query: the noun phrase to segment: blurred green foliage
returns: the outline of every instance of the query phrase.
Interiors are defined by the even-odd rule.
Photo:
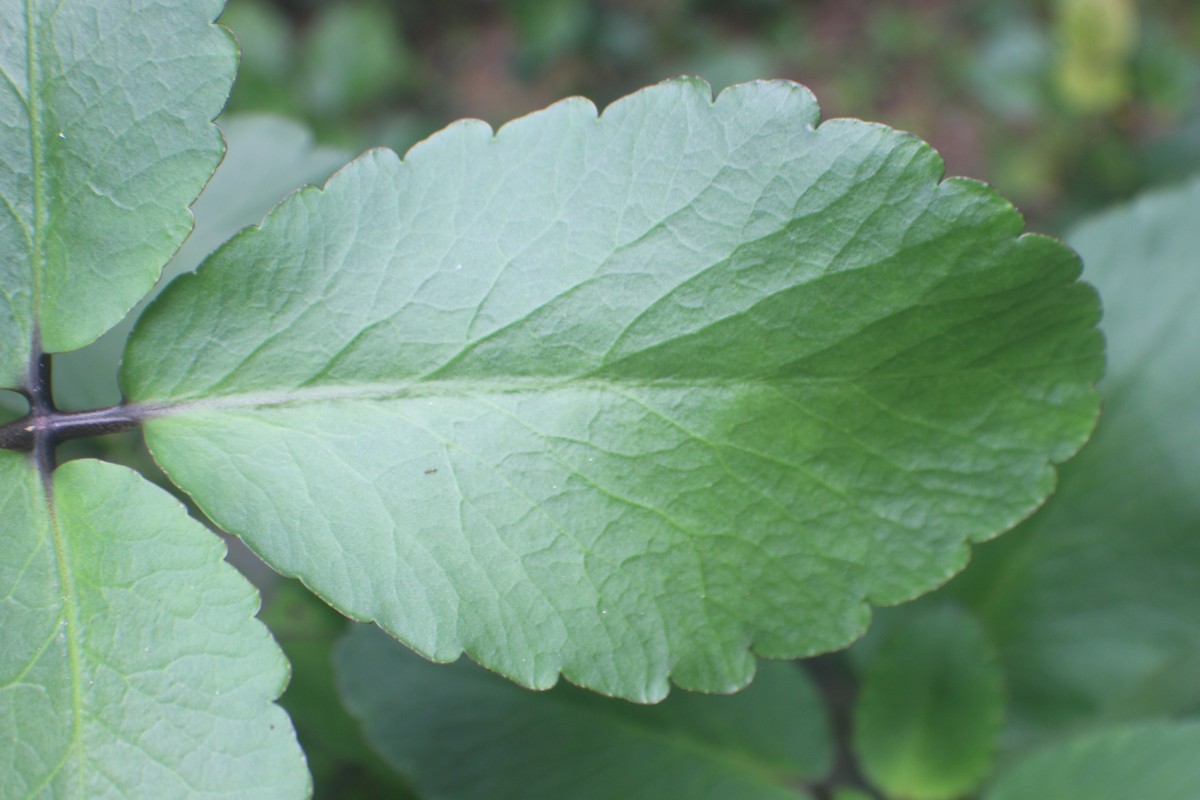
[[[307,120],[325,143],[360,148],[380,144],[402,150],[455,118],[474,115],[497,125],[568,95],[584,94],[602,105],[639,87],[682,73],[700,74],[717,87],[758,77],[791,78],[814,88],[828,116],[850,115],[884,121],[929,139],[946,158],[948,172],[989,180],[1021,207],[1037,228],[1056,230],[1078,215],[1158,182],[1178,179],[1200,166],[1200,6],[1181,0],[1136,3],[1132,0],[906,0],[885,4],[851,0],[468,0],[438,4],[406,0],[232,0],[223,19],[243,42],[243,62],[230,110],[272,110]]]
[[[1056,72],[1059,92],[1068,105],[1084,112],[1110,112],[1120,107],[1130,97],[1132,76],[1129,66],[1136,44],[1138,24],[1137,10],[1132,0],[1058,0],[1055,26],[1058,37]]]

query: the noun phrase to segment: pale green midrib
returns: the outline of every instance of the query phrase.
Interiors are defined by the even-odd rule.
[[[979,363],[996,351],[990,351],[969,364],[952,364],[946,369],[896,372],[887,370],[887,360],[840,374],[811,375],[800,371],[790,372],[799,362],[776,364],[771,370],[739,375],[702,375],[667,378],[636,376],[622,377],[611,364],[569,374],[535,376],[495,375],[480,379],[446,378],[440,376],[460,358],[461,354],[427,372],[401,380],[381,380],[349,384],[314,385],[314,380],[328,373],[328,364],[314,376],[285,389],[230,391],[229,387],[246,358],[223,377],[209,381],[204,389],[172,399],[172,390],[167,390],[163,400],[146,399],[131,405],[161,412],[191,410],[203,408],[237,408],[258,405],[280,405],[330,399],[395,399],[483,393],[495,395],[541,392],[572,387],[602,386],[679,388],[795,384],[875,384],[936,379],[972,373],[985,373],[1002,376],[1022,365],[998,366]],[[1037,367],[1068,366],[1094,361],[1092,354],[1084,353],[1072,357],[1043,361]],[[1064,325],[1057,325],[1039,330],[1030,335],[1045,336],[1059,331]],[[964,325],[977,323],[981,320],[968,320],[935,334],[941,337]],[[827,348],[810,353],[806,358],[820,356]],[[1006,306],[993,314],[1004,315],[1012,309]]]
[[[46,774],[42,781],[27,794],[27,798],[35,798],[59,775],[77,753],[82,731],[82,668],[80,650],[78,608],[76,604],[73,580],[69,564],[67,545],[55,507],[53,488],[49,480],[40,481],[50,523],[49,529],[53,543],[60,589],[63,603],[63,622],[65,623],[71,688],[71,734],[61,759]],[[77,792],[75,796],[82,798],[81,785],[77,783],[73,785]]]
[[[42,130],[39,61],[37,57],[38,47],[38,28],[36,22],[35,0],[25,0],[25,11],[27,30],[27,75],[29,84],[27,94],[33,179],[33,201],[34,207],[32,244],[30,258],[32,301],[32,335],[31,349],[37,349],[37,343],[40,338],[40,322],[44,291],[43,281],[46,219],[46,174]]]
[[[377,382],[230,393],[209,397],[133,401],[125,407],[134,416],[145,419],[201,411],[246,409],[357,400],[377,401],[508,395],[548,394],[558,391],[587,391],[608,392],[616,389],[697,390],[743,390],[749,387],[870,385],[911,382],[979,372],[999,372],[990,368],[975,368],[905,374],[897,373],[875,376],[862,373],[823,376],[779,375],[653,379],[608,379],[561,377],[505,377],[494,380],[444,379],[433,381],[419,379],[399,382]]]
[[[41,106],[41,83],[37,18],[34,0],[25,0],[25,11],[27,30],[27,74],[29,85],[27,93],[33,185],[33,233],[30,257],[32,299],[31,354],[35,357],[40,347],[40,322],[45,289],[43,282],[45,266],[45,233],[47,221],[46,189],[46,173]],[[55,507],[51,476],[43,476],[42,491],[48,514],[63,607],[63,624],[65,624],[71,689],[71,728],[70,737],[62,758],[46,775],[42,782],[29,793],[29,797],[35,797],[58,776],[77,752],[82,729],[82,669],[80,651],[78,611],[66,542]]]

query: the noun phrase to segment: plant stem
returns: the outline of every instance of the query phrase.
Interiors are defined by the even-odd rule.
[[[77,412],[62,412],[54,406],[52,393],[51,356],[42,353],[35,360],[30,371],[29,386],[22,392],[30,403],[30,410],[26,416],[0,426],[0,448],[32,453],[47,470],[54,468],[53,450],[56,445],[68,439],[116,433],[136,427],[142,419],[130,408],[123,405]]]

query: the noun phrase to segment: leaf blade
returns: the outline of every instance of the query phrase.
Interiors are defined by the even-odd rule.
[[[1116,728],[1078,736],[1047,748],[1015,764],[1000,776],[984,795],[987,800],[1011,800],[1039,796],[1054,797],[1063,800],[1113,800],[1137,796],[1158,797],[1167,800],[1185,800],[1200,791],[1200,769],[1194,756],[1200,746],[1200,725],[1194,722],[1162,722]]]
[[[1091,429],[1100,362],[1094,294],[1077,283],[1074,255],[1049,239],[1023,235],[1013,208],[980,183],[940,180],[941,161],[923,142],[879,126],[836,119],[817,128],[814,98],[797,85],[760,82],[725,91],[716,101],[697,83],[677,80],[614,103],[600,119],[584,100],[566,101],[493,132],[479,123],[459,123],[415,148],[403,162],[379,150],[349,165],[321,191],[305,190],[168,289],[143,317],[129,345],[123,378],[130,398],[162,411],[145,428],[155,457],[212,518],[354,618],[374,620],[427,656],[452,661],[462,651],[530,686],[549,687],[559,674],[607,693],[650,701],[666,694],[668,672],[681,686],[728,692],[751,679],[753,656],[792,657],[844,646],[866,625],[865,604],[905,600],[952,575],[966,559],[964,539],[986,539],[1029,513],[1053,486],[1052,461],[1068,457]]]
[[[191,229],[188,207],[221,157],[220,133],[210,125],[228,94],[237,57],[229,33],[211,24],[222,7],[221,0],[175,5],[158,4],[121,8],[97,0],[68,3],[28,0],[7,4],[0,14],[0,193],[0,293],[6,301],[0,311],[0,386],[23,387],[30,353],[38,345],[51,352],[81,347],[113,324],[151,287],[161,268]]]
[[[4,601],[0,608],[7,643],[0,664],[3,705],[9,711],[0,722],[0,738],[11,761],[0,776],[0,789],[6,797],[122,796],[131,797],[186,797],[202,786],[217,796],[301,797],[307,794],[307,773],[287,717],[272,702],[286,683],[288,667],[263,626],[253,620],[258,594],[223,560],[224,548],[174,501],[126,469],[88,461],[69,462],[54,473],[53,500],[48,502],[37,473],[22,455],[0,452],[0,467],[7,492],[1,500]]]

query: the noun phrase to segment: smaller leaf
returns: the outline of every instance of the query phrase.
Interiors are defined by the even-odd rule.
[[[388,761],[412,777],[424,797],[442,800],[548,798],[650,800],[672,797],[754,800],[793,800],[810,796],[796,787],[803,781],[818,779],[831,767],[831,744],[821,701],[806,675],[793,665],[765,662],[751,687],[734,696],[706,696],[676,692],[658,707],[639,706],[595,695],[564,684],[545,693],[530,693],[464,660],[449,666],[428,663],[372,627],[359,626],[343,639],[334,655],[335,672],[348,708],[364,722],[366,736]]]
[[[895,631],[868,671],[856,710],[854,747],[866,776],[891,797],[919,800],[946,800],[964,795],[978,784],[990,768],[1003,713],[1002,676],[993,650],[979,622],[948,605],[914,616]]]
[[[253,618],[259,598],[253,587],[224,560],[225,545],[188,515],[177,501],[130,470],[92,460],[72,460],[58,469],[47,484],[24,455],[0,450],[0,772],[0,798],[123,798],[155,800],[192,797],[279,800],[308,796],[310,780],[288,718],[273,702],[287,681],[287,664],[263,625]]]
[[[161,269],[192,228],[189,206],[221,159],[220,133],[210,123],[226,101],[236,68],[236,46],[228,32],[212,24],[225,0],[125,3],[102,0],[0,2],[0,388],[24,386],[30,357],[39,349],[58,353],[88,344],[121,319],[154,283]]]
[[[1159,723],[1122,727],[1080,736],[1043,750],[1006,771],[984,796],[986,800],[1026,800],[1030,798],[1052,798],[1056,800],[1128,800],[1133,797],[1160,800],[1194,800],[1200,793],[1200,721],[1180,723]]]
[[[220,125],[226,141],[226,156],[192,208],[195,224],[193,231],[164,269],[159,283],[127,317],[93,343],[81,349],[54,356],[55,398],[61,409],[80,410],[116,404],[122,401],[116,378],[124,345],[142,308],[175,276],[194,270],[205,257],[241,229],[255,223],[283,197],[304,184],[319,183],[350,158],[348,151],[316,145],[310,131],[296,121],[263,113],[222,116]]]

